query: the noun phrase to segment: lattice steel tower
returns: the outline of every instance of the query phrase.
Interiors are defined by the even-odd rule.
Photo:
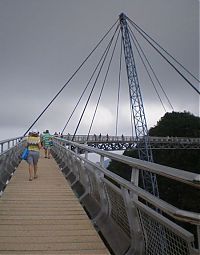
[[[148,161],[153,162],[152,150],[151,149],[149,139],[147,126],[144,109],[140,88],[139,83],[134,57],[131,43],[129,31],[125,14],[121,13],[119,17],[120,19],[120,25],[123,43],[126,67],[127,72],[129,89],[131,105],[134,122],[136,138],[137,142],[139,158]],[[156,175],[153,174],[146,171],[142,171],[141,174],[143,188],[156,196],[159,196],[157,182]],[[140,142],[140,139],[144,139],[145,146],[143,147]]]

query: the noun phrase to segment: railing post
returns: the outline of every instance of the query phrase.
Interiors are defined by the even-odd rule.
[[[92,220],[94,224],[97,224],[97,226],[102,226],[107,223],[105,222],[107,221],[110,214],[111,207],[109,206],[109,202],[107,196],[105,192],[104,184],[103,181],[104,175],[98,168],[96,172],[95,171],[96,179],[97,183],[99,192],[101,206],[101,210],[100,211],[94,219]]]
[[[198,248],[200,251],[200,225],[197,225],[197,242]]]
[[[132,168],[131,177],[131,183],[132,183],[136,186],[138,186],[139,180],[139,169],[135,168]]]
[[[135,168],[132,168],[131,179],[131,183],[132,183],[136,186],[138,186],[139,182],[139,169]],[[135,193],[131,192],[130,195],[135,201],[138,200],[138,195],[134,194]]]
[[[123,188],[121,188],[123,198],[125,206],[129,224],[131,239],[131,244],[129,249],[126,253],[126,255],[130,255],[135,254],[140,255],[144,254],[144,241],[142,235],[142,231],[138,213],[136,206],[134,204],[134,199],[132,198],[137,198],[137,195],[131,195],[127,189]]]
[[[102,166],[103,168],[104,164],[104,156],[101,155],[100,158],[100,166]]]
[[[122,189],[122,193],[125,205],[128,218],[131,236],[131,244],[129,249],[126,255],[131,255],[133,254],[142,255],[144,251],[144,241],[142,237],[142,230],[141,225],[139,220],[139,216],[136,207],[133,202],[138,200],[138,195],[132,192],[133,191],[127,192],[129,191],[123,188]],[[139,169],[135,168],[132,168],[131,177],[131,183],[132,183],[136,186],[138,186],[139,180]]]

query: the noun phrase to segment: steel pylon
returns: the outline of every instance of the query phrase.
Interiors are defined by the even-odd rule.
[[[119,17],[120,21],[120,25],[123,43],[124,53],[127,73],[129,89],[130,98],[131,106],[134,122],[135,132],[137,143],[139,158],[146,161],[153,162],[152,152],[149,140],[147,125],[144,108],[142,98],[138,77],[134,58],[133,51],[130,38],[130,34],[127,23],[127,18],[125,14],[121,13]],[[157,182],[156,175],[151,173],[147,171],[141,171],[141,176],[143,188],[152,194],[158,197],[159,195]],[[145,147],[142,147],[140,144],[141,138],[145,143]]]

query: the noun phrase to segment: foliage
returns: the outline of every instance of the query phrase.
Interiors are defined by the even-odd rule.
[[[112,160],[109,165],[107,169],[124,178],[125,178],[125,179],[130,181],[131,179],[131,167],[123,163],[113,160]],[[127,150],[125,151],[124,151],[123,155],[131,157],[137,157],[137,151],[133,150]]]
[[[157,124],[157,125],[149,130],[149,136],[164,136],[187,137],[200,137],[200,118],[193,115],[187,112],[173,112],[171,113],[166,113]],[[157,180],[159,189],[160,197],[164,200],[168,202],[181,209],[194,211],[196,212],[200,212],[200,194],[199,190],[193,188],[188,185],[179,183],[176,181],[165,178],[167,177],[162,177],[158,176]],[[177,150],[168,150],[154,150],[153,153],[154,162],[160,164],[168,166],[175,168],[193,172],[200,174],[200,163],[199,150]],[[109,166],[108,169],[118,174],[128,180],[130,179],[131,168],[128,166],[121,163],[115,162],[112,161]],[[128,150],[124,152],[124,155],[132,157],[138,158],[138,154],[136,150],[132,151]]]
[[[149,133],[150,136],[163,136],[184,137],[200,137],[200,118],[191,114],[192,113],[186,112],[173,112],[171,113],[167,113],[158,121],[156,126],[152,128],[150,128]]]

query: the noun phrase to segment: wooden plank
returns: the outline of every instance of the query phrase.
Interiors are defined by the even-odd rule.
[[[23,161],[15,172],[0,200],[0,255],[3,254],[35,254],[68,254],[85,255],[89,254],[102,255],[109,254],[109,252],[100,238],[84,210],[76,197],[53,159],[45,159],[41,157],[39,161],[38,172],[38,178],[32,181],[28,181],[28,165]]]
[[[50,231],[63,230],[67,232],[71,231],[72,230],[90,230],[91,228],[91,226],[86,223],[88,222],[85,222],[85,224],[78,225],[76,222],[73,222],[73,223],[65,225],[48,225],[48,224],[46,225],[42,224],[44,225],[38,224],[40,225],[30,225],[32,224],[26,225],[19,225],[21,224],[15,225],[11,225],[13,224],[7,225],[0,225],[1,232],[2,231],[6,231],[8,230],[12,232],[21,231],[29,231],[34,230],[43,231],[45,230]]]
[[[19,251],[58,251],[62,250],[61,251],[65,250],[67,253],[67,250],[78,250],[76,251],[83,250],[91,250],[97,249],[97,250],[101,249],[105,249],[103,244],[100,242],[90,242],[92,241],[84,242],[80,242],[76,241],[75,243],[71,242],[71,243],[66,242],[61,242],[57,241],[53,242],[52,241],[39,243],[34,243],[33,237],[31,241],[30,239],[30,243],[20,242],[21,243],[16,242],[10,243],[12,242],[7,242],[1,243],[1,251],[14,251],[12,250]]]
[[[51,231],[47,230],[20,230],[10,231],[9,229],[5,230],[0,229],[0,237],[13,237],[18,236],[16,237],[23,236],[27,236],[31,237],[34,236],[38,237],[43,236],[54,236],[52,237],[58,236],[56,237],[65,236],[63,237],[70,236],[83,236],[85,235],[90,236],[94,236],[96,235],[96,231],[91,229],[71,229],[73,230],[68,229],[68,231],[64,230],[55,230]]]
[[[26,236],[22,235],[24,236],[2,236],[0,239],[0,247],[2,247],[2,245],[6,243],[10,243],[10,245],[12,245],[16,243],[19,245],[23,245],[24,243],[28,244],[29,243],[34,243],[38,244],[43,243],[54,243],[55,241],[55,237],[53,235],[39,236],[34,235],[31,239],[30,236]],[[59,241],[55,242],[57,243],[79,243],[98,242],[99,238],[95,235],[90,236],[86,235],[70,235],[66,237],[67,236],[63,235],[58,237]]]
[[[105,253],[106,252],[102,250],[98,250],[97,249],[93,250],[79,250],[77,253],[77,250],[68,250],[66,254],[66,251],[56,251],[56,254],[55,251],[47,251],[49,252],[43,251],[16,251],[13,253],[11,254],[19,255],[62,255],[60,254],[69,255],[101,255],[110,254],[109,252]],[[0,250],[0,255],[4,255],[8,254],[11,255],[10,251],[5,251],[1,252]]]

